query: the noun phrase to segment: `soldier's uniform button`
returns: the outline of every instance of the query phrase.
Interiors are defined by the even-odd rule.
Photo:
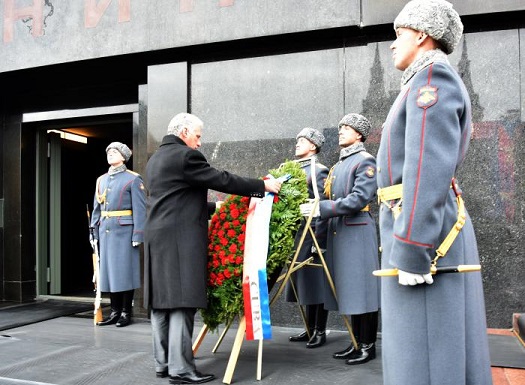
[[[379,167],[377,167],[377,171],[378,173],[381,172],[381,168]]]

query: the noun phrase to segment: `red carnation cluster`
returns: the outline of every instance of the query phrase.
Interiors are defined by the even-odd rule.
[[[208,285],[210,288],[223,286],[223,284],[233,277],[238,277],[242,275],[242,270],[246,224],[246,220],[249,204],[249,198],[232,195],[228,197],[219,210],[212,218],[209,229],[208,264]]]

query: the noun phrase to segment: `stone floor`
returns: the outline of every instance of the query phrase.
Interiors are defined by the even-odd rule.
[[[148,320],[140,319],[127,328],[103,327],[94,327],[91,319],[84,316],[71,316],[58,318],[0,332],[0,385],[130,385],[167,384],[169,380],[155,378],[154,367],[151,350],[151,327]],[[235,384],[285,384],[296,385],[319,384],[382,384],[381,355],[381,338],[378,342],[378,358],[364,365],[352,367],[331,358],[332,352],[345,348],[349,343],[347,332],[329,331],[326,345],[316,349],[305,349],[304,344],[288,342],[288,336],[300,330],[295,328],[274,327],[272,340],[265,341],[263,347],[261,381],[257,380],[258,343],[244,340],[230,383]],[[236,331],[235,323],[214,354],[213,351],[219,336],[215,333],[206,334],[196,356],[198,369],[205,373],[214,373],[217,378],[209,384],[222,384]],[[525,369],[492,368],[494,385],[525,385]],[[489,329],[490,334],[511,334],[511,330]],[[196,336],[203,325],[197,324],[195,331]]]

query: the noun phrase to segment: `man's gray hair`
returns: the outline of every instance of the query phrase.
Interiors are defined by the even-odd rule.
[[[187,128],[192,131],[198,126],[203,127],[203,122],[197,116],[187,113],[179,113],[173,117],[168,126],[167,133],[169,135],[174,135],[178,136],[183,128]]]

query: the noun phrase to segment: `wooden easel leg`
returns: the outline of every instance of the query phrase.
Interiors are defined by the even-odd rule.
[[[216,353],[225,336],[232,324],[234,320],[235,319],[231,319],[228,323],[223,331],[220,336],[212,351],[212,353]]]
[[[263,343],[263,339],[259,340],[258,350],[258,354],[257,369],[256,379],[260,381],[262,377],[262,363]]]
[[[227,384],[231,384],[231,382],[240,351],[244,337],[246,329],[246,320],[243,315],[240,319],[237,333],[234,342],[228,363],[223,380],[223,383]]]
[[[201,329],[192,347],[193,353],[194,357],[195,356],[209,329],[207,325],[205,323]]]

